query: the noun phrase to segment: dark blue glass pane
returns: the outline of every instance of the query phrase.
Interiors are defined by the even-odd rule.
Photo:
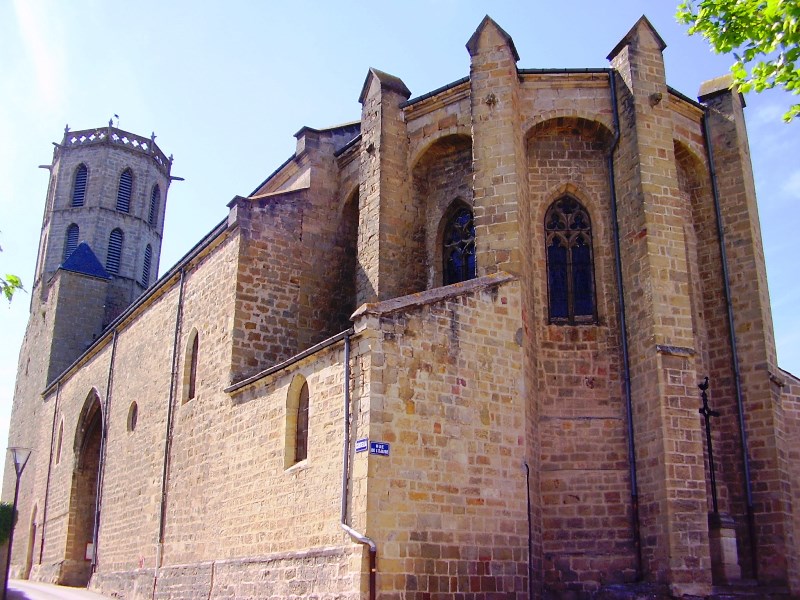
[[[567,249],[559,243],[558,239],[554,238],[552,243],[548,248],[548,269],[550,312],[550,318],[565,318],[569,317],[568,302],[567,259]]]
[[[474,243],[475,235],[472,212],[467,209],[461,209],[451,218],[445,231],[443,252],[444,258],[444,284],[447,285],[475,278],[475,247]]]
[[[576,244],[572,249],[573,284],[574,302],[574,314],[577,316],[590,316],[594,314],[592,287],[592,271],[590,251],[589,246],[584,243],[583,240],[578,240]]]

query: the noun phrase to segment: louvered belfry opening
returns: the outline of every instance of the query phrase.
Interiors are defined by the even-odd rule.
[[[149,243],[145,249],[143,262],[142,277],[142,283],[145,287],[149,284],[150,278],[150,274],[152,259],[152,247]]]
[[[79,241],[79,226],[73,222],[67,229],[63,256],[62,260],[66,260],[76,249]]]
[[[156,184],[153,189],[151,195],[149,208],[148,221],[151,226],[156,226],[158,219],[158,208],[160,200],[160,187]]]
[[[73,188],[72,201],[72,207],[80,207],[84,205],[88,176],[88,169],[83,163],[77,167]]]
[[[117,228],[112,231],[109,238],[108,250],[106,264],[106,270],[111,274],[119,274],[119,273],[123,242],[123,234],[121,230]]]
[[[131,169],[126,169],[120,177],[118,189],[116,207],[118,211],[126,213],[130,212],[130,203],[132,192],[132,187],[133,179]]]

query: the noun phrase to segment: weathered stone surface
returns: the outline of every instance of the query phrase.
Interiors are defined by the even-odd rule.
[[[367,598],[370,590],[370,551],[340,524],[370,537],[377,549],[376,592],[385,600],[532,598],[565,599],[745,597],[754,590],[765,598],[800,592],[797,491],[800,480],[800,380],[777,368],[757,210],[740,99],[718,83],[705,86],[701,105],[668,89],[658,33],[642,18],[611,53],[611,69],[550,71],[517,69],[518,55],[511,37],[487,16],[469,42],[470,76],[413,100],[401,79],[371,68],[361,93],[360,121],[322,130],[301,128],[295,154],[250,196],[233,199],[227,219],[152,289],[137,284],[144,246],[152,243],[155,274],[162,223],[149,224],[147,189],[168,187],[169,164],[160,152],[99,143],[60,149],[54,160],[28,331],[21,352],[9,442],[36,448],[23,480],[11,572],[39,580],[84,583],[124,598]],[[592,312],[579,319],[553,319],[546,214],[565,195],[578,201],[587,215]],[[67,227],[75,222],[104,262],[110,228],[126,228],[119,278],[110,279],[59,270]],[[461,208],[474,212],[476,278],[443,287],[445,226]],[[707,375],[716,419],[713,434],[720,510],[732,516],[724,538],[709,530],[710,480],[697,384]],[[90,166],[86,207],[70,207],[73,173],[81,162]],[[134,183],[130,214],[114,206],[120,171],[130,166]],[[299,392],[309,389],[307,445],[298,459]],[[712,589],[712,572],[735,584],[734,554],[749,586]],[[743,453],[750,457],[753,527],[749,528]],[[744,450],[738,416],[737,377],[750,444]],[[726,297],[723,256],[728,262],[730,297]],[[4,498],[13,493],[13,477],[6,475]],[[737,345],[730,338],[728,299]]]

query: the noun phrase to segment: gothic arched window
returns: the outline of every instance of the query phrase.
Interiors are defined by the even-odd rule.
[[[80,164],[76,170],[72,194],[72,207],[80,207],[84,205],[87,184],[88,176],[88,169],[84,164]]]
[[[131,171],[128,167],[122,174],[119,181],[116,207],[118,211],[128,213],[130,209],[130,203],[132,191],[132,181],[133,177]]]
[[[590,217],[583,205],[571,196],[565,196],[552,203],[545,216],[545,231],[547,262],[549,319],[551,323],[577,324],[594,322],[596,317],[595,312],[595,302],[592,246],[592,234]]]
[[[151,195],[149,207],[148,218],[148,223],[152,226],[156,226],[158,219],[158,212],[160,200],[160,189],[157,183],[153,189]]]
[[[111,274],[117,274],[119,273],[123,242],[123,233],[118,227],[110,233],[106,264],[106,270]]]
[[[472,212],[467,208],[460,208],[453,213],[445,227],[443,239],[443,284],[447,285],[464,281],[475,278],[476,274],[475,231]]]
[[[76,250],[79,240],[79,225],[73,223],[68,226],[66,233],[64,249],[63,260],[65,260]]]

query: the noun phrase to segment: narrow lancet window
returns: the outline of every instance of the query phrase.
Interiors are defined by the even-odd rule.
[[[303,383],[298,400],[297,415],[297,422],[295,442],[295,462],[303,461],[307,458],[308,444],[309,412],[309,391],[307,383]]]
[[[549,319],[551,323],[577,324],[594,322],[596,318],[591,222],[588,213],[581,203],[570,196],[564,196],[552,204],[548,210],[545,219],[545,231],[547,263]]]
[[[467,208],[460,208],[449,219],[444,230],[443,245],[443,284],[447,285],[464,281],[475,278],[476,274],[475,231],[472,212]]]

